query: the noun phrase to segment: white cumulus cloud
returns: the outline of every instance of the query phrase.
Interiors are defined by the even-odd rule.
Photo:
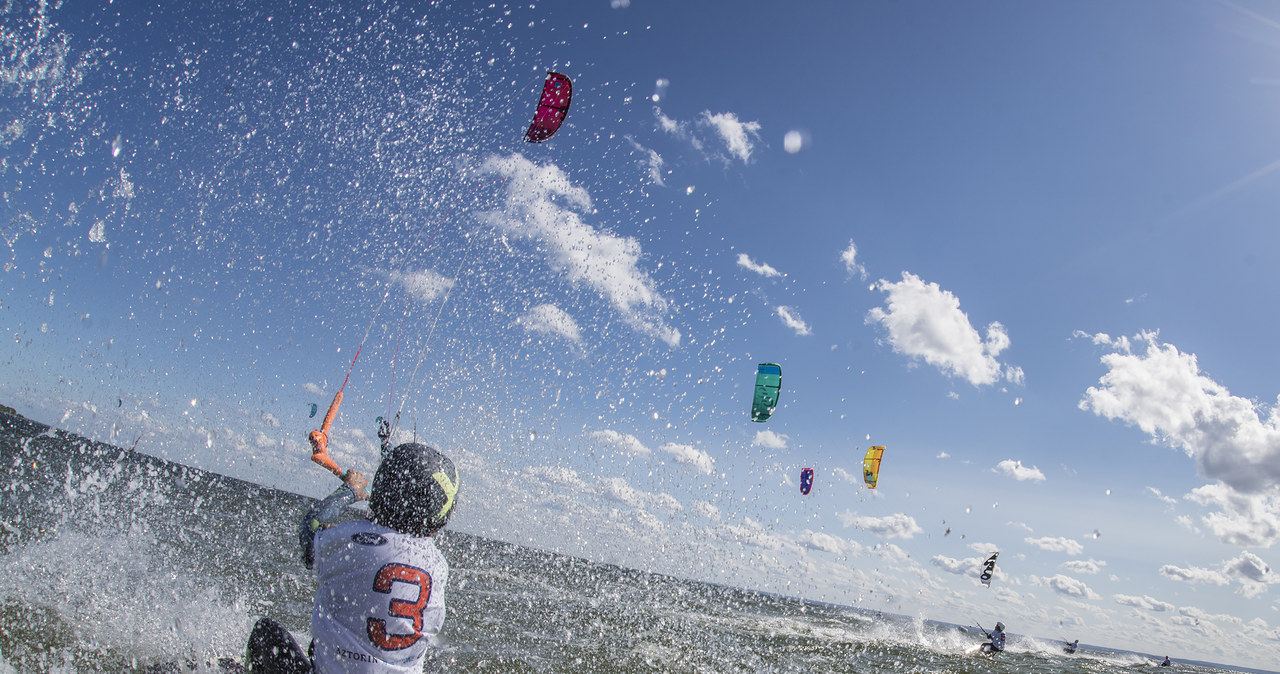
[[[1216,483],[1194,489],[1186,498],[1194,502],[1208,506],[1217,506],[1220,510],[1203,517],[1202,521],[1221,541],[1242,546],[1269,546],[1280,539],[1280,501],[1275,493],[1259,494],[1243,494],[1222,483]]]
[[[1101,572],[1102,567],[1106,566],[1106,562],[1100,560],[1090,559],[1088,560],[1071,560],[1063,563],[1062,566],[1068,570],[1077,573],[1085,573],[1093,575]]]
[[[1222,571],[1225,576],[1235,579],[1241,586],[1239,593],[1247,597],[1253,597],[1265,591],[1270,584],[1280,583],[1280,576],[1271,570],[1269,566],[1259,557],[1251,552],[1245,551],[1238,557],[1224,563]]]
[[[1221,508],[1203,521],[1224,542],[1245,546],[1268,546],[1280,540],[1280,405],[1268,406],[1231,394],[1228,389],[1200,371],[1196,355],[1181,352],[1173,345],[1160,343],[1157,332],[1143,332],[1132,340],[1099,334],[1091,337],[1093,342],[1113,350],[1100,358],[1107,370],[1096,386],[1088,388],[1078,407],[1107,419],[1136,426],[1155,442],[1180,450],[1195,460],[1201,475],[1218,483],[1195,490],[1190,499]]]
[[[942,555],[936,555],[929,560],[931,564],[946,572],[957,575],[971,577],[975,582],[979,581],[984,568],[985,557],[957,559]],[[998,577],[1001,573],[998,566],[995,573]]]
[[[857,555],[863,548],[856,542],[834,535],[806,530],[797,534],[797,543],[806,548],[824,551],[836,554]]]
[[[1069,597],[1087,599],[1097,599],[1101,597],[1090,589],[1083,581],[1059,574],[1048,578],[1032,577],[1032,583],[1047,586],[1059,594]]]
[[[565,274],[570,281],[587,285],[612,304],[630,326],[643,333],[662,340],[672,347],[680,345],[680,332],[667,324],[668,301],[657,290],[651,278],[639,268],[641,249],[637,240],[596,230],[585,222],[580,214],[591,210],[591,199],[586,190],[576,185],[554,164],[537,165],[519,154],[490,157],[481,165],[482,173],[506,177],[502,209],[478,213],[478,219],[511,235],[536,241],[552,270]]]
[[[887,332],[887,339],[894,351],[914,359],[922,359],[949,376],[958,376],[977,386],[993,384],[1003,379],[1020,385],[1024,378],[1022,368],[1002,364],[997,358],[1011,343],[1003,325],[997,322],[988,324],[985,338],[971,325],[968,316],[961,310],[958,298],[935,283],[928,283],[908,272],[903,272],[901,282],[892,283],[882,279],[872,287],[887,293],[886,307],[875,307],[867,313],[866,323],[881,325]]]
[[[647,456],[651,454],[651,450],[647,447],[635,436],[618,432],[611,429],[595,431],[588,434],[591,439],[597,442],[611,446],[627,454],[642,456]]]
[[[1163,577],[1189,583],[1202,583],[1220,586],[1228,585],[1230,581],[1225,575],[1218,571],[1197,567],[1183,568],[1167,564],[1160,567],[1159,572]]]
[[[780,434],[770,430],[756,431],[752,445],[759,446],[769,449],[787,449],[789,438],[786,434]]]
[[[997,464],[996,471],[1019,481],[1025,481],[1029,480],[1038,482],[1046,479],[1044,474],[1036,467],[1027,467],[1017,460],[1005,460]]]
[[[1075,540],[1059,537],[1051,537],[1031,538],[1030,537],[1023,539],[1026,543],[1047,551],[1064,553],[1070,555],[1080,555],[1083,551],[1083,545]]]
[[[659,450],[672,455],[677,463],[690,467],[703,474],[712,474],[714,470],[714,459],[707,453],[689,445],[674,443],[665,443],[659,447]]]

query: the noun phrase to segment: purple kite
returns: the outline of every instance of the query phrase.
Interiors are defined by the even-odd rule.
[[[540,143],[552,137],[564,122],[570,105],[572,94],[572,84],[569,78],[562,74],[549,71],[545,81],[543,91],[533,120],[525,136],[526,142]]]
[[[814,469],[806,467],[801,470],[800,489],[802,495],[808,495],[813,487]]]

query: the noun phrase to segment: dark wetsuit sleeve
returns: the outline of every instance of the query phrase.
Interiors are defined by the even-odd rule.
[[[314,561],[314,534],[320,530],[336,524],[343,510],[357,500],[355,492],[350,486],[344,484],[323,500],[311,505],[300,523],[298,534],[304,563],[307,568],[312,568]]]

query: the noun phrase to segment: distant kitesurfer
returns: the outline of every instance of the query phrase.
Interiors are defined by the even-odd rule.
[[[991,641],[982,644],[980,653],[991,654],[1001,652],[1005,649],[1006,641],[1005,626],[1003,622],[998,621],[995,626],[994,630],[987,635]]]
[[[1163,667],[1167,667],[1172,665],[1171,661],[1168,655],[1167,654],[1164,660],[1159,666]]]
[[[424,444],[406,443],[387,450],[374,477],[370,494],[368,478],[354,470],[342,474],[343,486],[307,511],[298,533],[305,565],[316,570],[318,583],[311,624],[312,643],[306,654],[286,628],[269,618],[260,618],[250,635],[246,658],[247,671],[279,674],[343,672],[380,673],[420,671],[431,647],[431,638],[441,630],[445,615],[444,593],[449,566],[432,539],[454,513],[459,485],[457,469],[449,458]],[[345,507],[368,498],[369,518],[337,523]]]
[[[1064,647],[1064,651],[1068,654],[1073,654],[1077,651],[1079,642],[1077,638],[1074,642],[1067,642]]]

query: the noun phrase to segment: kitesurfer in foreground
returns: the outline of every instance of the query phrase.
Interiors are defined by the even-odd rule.
[[[1066,642],[1066,645],[1064,647],[1064,652],[1068,654],[1073,654],[1077,651],[1079,642],[1078,639],[1073,642]]]
[[[405,443],[386,451],[374,478],[370,495],[368,478],[353,470],[342,474],[343,486],[307,511],[298,533],[305,565],[316,570],[318,583],[312,618],[311,652],[305,654],[290,633],[273,619],[261,618],[250,636],[246,657],[248,671],[287,674],[342,672],[384,673],[421,671],[432,638],[442,627],[445,611],[443,591],[447,582],[448,564],[431,539],[448,521],[455,508],[459,481],[457,471],[450,458],[420,443]],[[347,505],[369,498],[369,517],[336,524]]]
[[[1005,649],[1006,641],[1005,626],[1003,622],[998,621],[993,631],[987,634],[991,641],[982,644],[980,652],[984,654],[993,654],[1001,652]]]

